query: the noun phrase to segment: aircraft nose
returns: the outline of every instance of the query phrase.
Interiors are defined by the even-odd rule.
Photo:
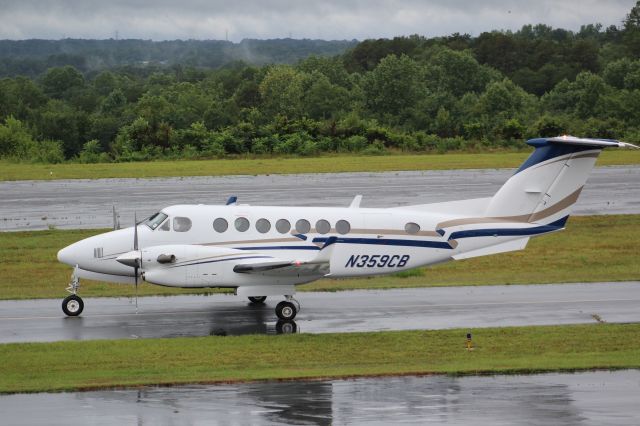
[[[58,251],[57,256],[58,261],[67,265],[74,266],[78,263],[79,259],[77,258],[77,254],[74,245],[76,244],[72,244]]]

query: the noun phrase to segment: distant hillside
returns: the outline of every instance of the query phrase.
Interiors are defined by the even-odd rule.
[[[217,68],[233,62],[240,61],[256,65],[262,65],[270,63],[294,63],[311,55],[324,56],[332,56],[340,54],[356,45],[357,41],[298,40],[286,38],[267,40],[244,39],[239,43],[217,40],[158,41],[144,40],[92,40],[74,39],[52,40],[0,40],[0,76],[9,76],[22,75],[34,77],[55,66],[71,65],[83,72],[94,71],[125,66],[168,66],[176,64],[198,67]]]

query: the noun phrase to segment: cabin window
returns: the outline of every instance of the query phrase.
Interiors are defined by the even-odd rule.
[[[304,219],[301,219],[297,221],[295,226],[296,230],[299,234],[305,234],[309,232],[310,230],[310,224],[308,220]]]
[[[158,229],[162,231],[170,231],[170,220],[168,219],[164,221],[164,222]]]
[[[261,233],[267,233],[271,228],[271,224],[267,219],[263,218],[260,218],[256,223],[256,229]]]
[[[216,218],[213,223],[213,227],[216,232],[221,233],[227,231],[228,227],[228,223],[226,219],[222,218]]]
[[[420,227],[418,224],[411,222],[410,222],[405,225],[405,231],[409,234],[416,234],[420,231]]]
[[[248,230],[250,226],[249,220],[248,219],[243,217],[240,217],[236,219],[234,224],[237,231],[244,232]]]
[[[331,228],[330,224],[327,220],[321,219],[316,222],[316,231],[321,234],[325,234],[329,232]]]
[[[344,220],[340,220],[338,221],[337,221],[335,226],[337,232],[344,235],[350,232],[350,224],[348,221]]]
[[[173,222],[173,228],[175,232],[186,232],[190,230],[192,226],[192,220],[187,217],[174,217]]]
[[[154,230],[168,217],[165,213],[159,212],[150,217],[144,222],[150,229]]]
[[[285,219],[279,219],[276,223],[276,229],[279,233],[284,234],[290,231],[291,227],[291,225],[289,221]]]

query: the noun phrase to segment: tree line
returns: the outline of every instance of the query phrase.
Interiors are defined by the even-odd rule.
[[[640,1],[618,26],[585,25],[577,32],[530,24],[515,32],[496,31],[473,37],[458,34],[435,38],[415,36],[363,41],[340,55],[311,55],[293,64],[257,65],[235,60],[219,66],[186,63],[115,66],[87,71],[69,64],[49,68],[36,77],[17,76],[0,79],[0,157],[18,161],[57,162],[70,160],[83,162],[136,161],[163,158],[204,158],[247,155],[309,155],[344,152],[378,154],[394,151],[442,151],[521,147],[523,138],[570,133],[583,136],[626,139],[631,142],[640,142],[640,21]]]

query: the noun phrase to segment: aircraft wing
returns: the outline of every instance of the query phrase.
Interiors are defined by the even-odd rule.
[[[329,274],[330,259],[336,237],[330,237],[318,253],[316,257],[311,260],[304,261],[294,260],[284,260],[282,259],[270,261],[250,263],[241,263],[234,266],[233,271],[237,273],[253,274],[257,274],[269,276],[280,276],[284,277],[289,276],[324,275]]]
[[[290,276],[325,275],[329,273],[329,262],[323,263],[318,263],[295,261],[274,261],[272,262],[264,262],[249,264],[239,264],[234,266],[233,271],[237,273],[254,274],[258,274],[268,276],[279,276],[283,277]]]

